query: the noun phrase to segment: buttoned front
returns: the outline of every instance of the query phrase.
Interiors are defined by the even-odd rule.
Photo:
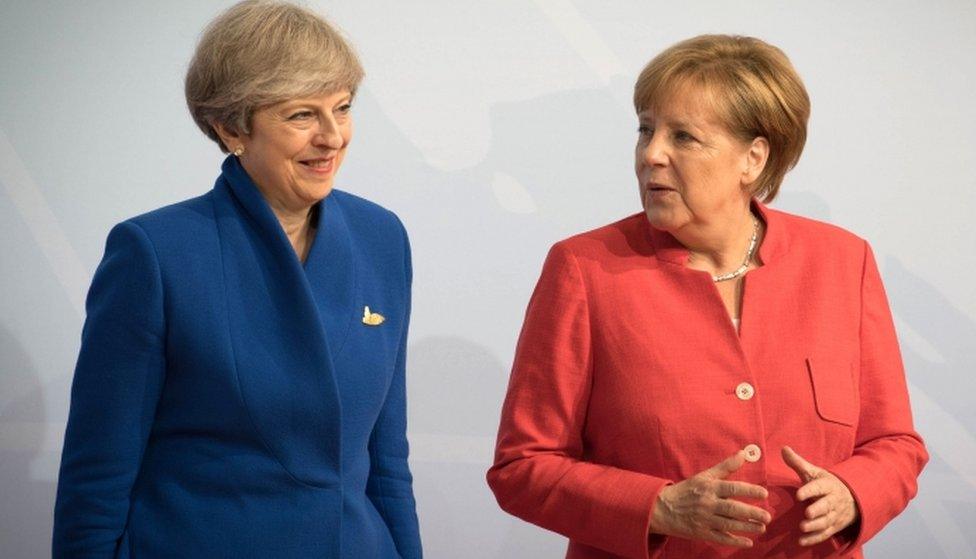
[[[709,275],[686,267],[688,252],[671,235],[652,229],[642,213],[556,244],[550,252],[526,314],[502,415],[495,460],[487,478],[503,510],[570,538],[568,558],[727,557],[733,550],[701,541],[670,537],[648,539],[648,522],[659,492],[669,484],[689,478],[746,447],[748,461],[733,478],[767,487],[772,522],[750,550],[737,550],[734,557],[860,557],[860,546],[903,509],[916,490],[916,478],[928,456],[914,429],[893,326],[872,254],[864,241],[835,227],[756,206],[767,226],[759,254],[764,265],[745,276],[740,331],[730,328],[728,314]],[[855,540],[838,537],[808,549],[798,546],[803,508],[794,500],[801,481],[779,456],[788,444],[813,464],[829,469],[850,487],[862,514]]]
[[[736,388],[735,392],[737,397],[741,400],[751,400],[755,393],[755,390],[751,384],[747,382],[741,382]]]
[[[750,444],[744,447],[745,457],[746,461],[754,463],[759,461],[762,456],[762,452],[759,446],[755,444]]]

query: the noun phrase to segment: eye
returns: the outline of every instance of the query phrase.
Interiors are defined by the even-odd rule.
[[[305,120],[310,118],[314,116],[312,111],[306,110],[302,110],[295,113],[288,117],[289,120]]]
[[[336,108],[336,112],[343,115],[347,114],[351,111],[352,107],[352,103],[346,103]]]
[[[637,130],[640,136],[649,138],[653,136],[654,132],[653,128],[647,125],[640,125]]]
[[[674,133],[674,138],[676,142],[681,143],[686,143],[696,141],[696,138],[689,133],[683,130],[676,130]]]

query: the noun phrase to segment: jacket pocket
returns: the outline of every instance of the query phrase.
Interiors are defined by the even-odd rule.
[[[854,381],[852,365],[846,361],[840,360],[836,361],[822,358],[813,359],[807,357],[806,362],[811,381],[817,413],[823,420],[849,426],[855,426],[859,415],[858,396]]]

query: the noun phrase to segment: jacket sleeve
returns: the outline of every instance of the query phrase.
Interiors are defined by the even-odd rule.
[[[382,516],[392,535],[398,552],[403,559],[421,559],[422,550],[411,474],[408,463],[409,446],[406,436],[406,393],[405,378],[408,329],[411,306],[412,269],[409,243],[406,232],[402,230],[404,247],[405,303],[403,324],[393,376],[386,398],[370,437],[369,446],[371,465],[367,486],[367,494]]]
[[[861,293],[860,347],[860,412],[854,451],[852,457],[828,469],[849,486],[859,509],[860,519],[849,539],[849,547],[859,547],[876,534],[892,519],[904,509],[917,492],[917,478],[929,458],[921,438],[914,429],[903,365],[891,315],[878,269],[871,248],[865,242]]]
[[[550,251],[527,311],[517,348],[498,435],[494,464],[486,477],[502,509],[516,516],[585,544],[623,557],[642,558],[657,555],[666,538],[649,535],[649,524],[657,495],[670,481],[635,472],[585,461],[583,433],[592,381],[592,344],[590,314],[584,282],[576,257],[560,242]]]
[[[138,472],[153,420],[164,377],[164,327],[162,282],[154,250],[144,231],[131,221],[116,226],[109,234],[104,257],[95,274],[86,302],[87,316],[71,391],[71,403],[62,456],[55,509],[52,555],[56,558],[114,558],[129,513],[130,493]]]

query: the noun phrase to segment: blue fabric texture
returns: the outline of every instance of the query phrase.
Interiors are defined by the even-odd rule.
[[[228,157],[212,192],[126,221],[113,228],[87,298],[87,314],[73,386],[56,502],[53,550],[54,558],[421,558],[421,547],[406,440],[405,362],[412,276],[409,245],[404,228],[394,214],[361,198],[336,190],[320,203],[318,229],[305,263],[300,262],[270,208],[235,156]],[[363,323],[365,306],[386,319],[376,326]]]

